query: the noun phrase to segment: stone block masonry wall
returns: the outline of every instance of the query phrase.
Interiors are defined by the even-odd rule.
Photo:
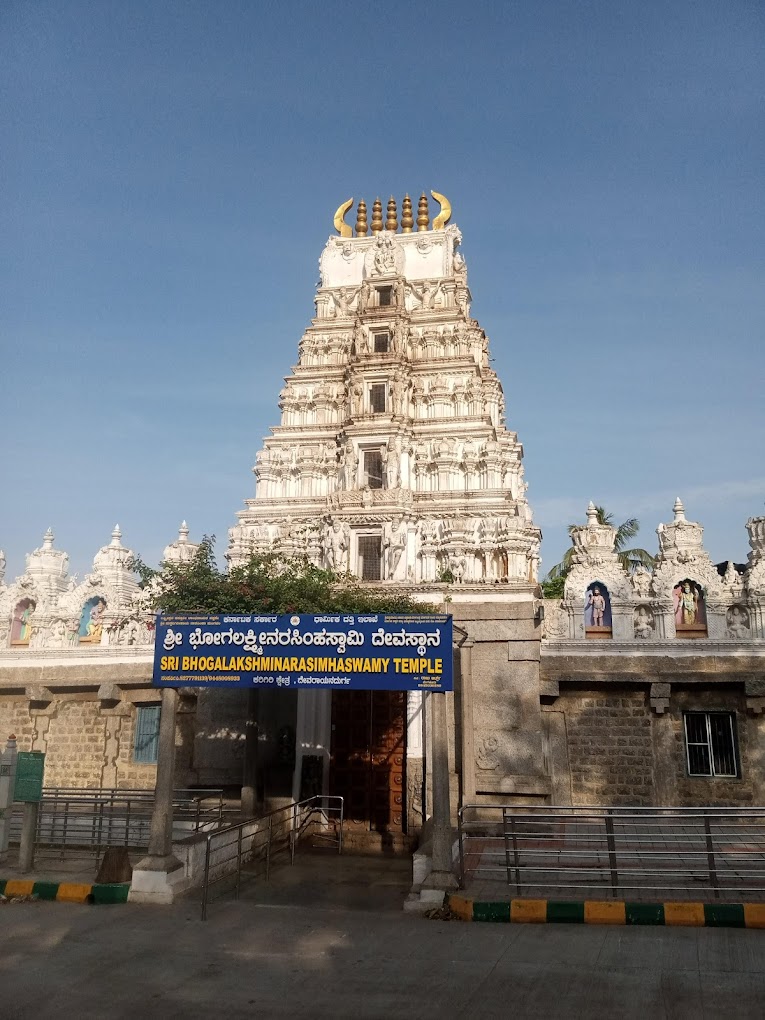
[[[15,734],[17,741],[17,746],[19,751],[41,750],[34,742],[35,734],[35,722],[30,713],[28,699],[10,696],[0,696],[0,743],[4,749],[8,735]]]
[[[101,786],[101,776],[105,763],[105,720],[101,717],[99,701],[92,700],[64,700],[52,707],[45,739],[46,760],[45,779],[46,786],[97,787]]]
[[[645,690],[633,691],[622,688],[619,692],[592,689],[567,689],[556,702],[556,709],[565,713],[573,804],[648,805],[653,804],[653,755],[650,710]]]
[[[138,705],[130,700],[106,707],[91,694],[71,694],[58,697],[51,704],[31,707],[27,697],[0,696],[0,744],[12,733],[16,734],[19,751],[38,750],[46,753],[45,785],[53,787],[118,788],[152,789],[156,779],[156,765],[134,762],[133,755]],[[182,699],[178,715],[176,769],[176,786],[192,785],[197,779],[192,767],[195,699]],[[156,701],[154,692],[147,692],[144,700],[137,691],[133,696],[138,704]]]

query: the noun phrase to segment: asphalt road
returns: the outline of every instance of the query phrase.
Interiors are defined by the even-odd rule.
[[[282,1017],[299,1018],[604,1017],[753,1017],[765,1017],[765,931],[728,929],[486,924],[428,920],[404,914],[394,897],[375,906],[264,902],[249,898],[216,902],[207,922],[201,923],[196,900],[166,908],[129,905],[92,907],[55,903],[8,904],[0,907],[0,1015],[4,1018],[111,1018]]]

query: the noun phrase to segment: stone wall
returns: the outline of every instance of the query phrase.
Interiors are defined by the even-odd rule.
[[[530,592],[507,598],[472,602],[455,602],[451,607],[455,626],[468,633],[460,654],[456,682],[457,721],[463,798],[468,803],[504,803],[545,798],[550,794],[550,780],[544,771],[539,669],[541,629],[535,610],[535,603]]]
[[[583,688],[564,692],[555,704],[555,711],[564,713],[573,804],[646,805],[653,803],[653,755],[650,712],[645,691],[625,689],[614,691]]]

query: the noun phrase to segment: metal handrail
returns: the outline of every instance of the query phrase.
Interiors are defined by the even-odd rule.
[[[344,797],[317,795],[307,799],[241,822],[219,828],[207,834],[205,845],[205,857],[201,899],[201,919],[206,920],[210,886],[235,875],[235,898],[239,899],[243,864],[254,864],[253,874],[257,874],[258,863],[262,862],[266,882],[269,878],[272,858],[279,853],[288,852],[291,865],[294,861],[298,842],[308,831],[318,824],[321,840],[337,847],[339,855],[343,851]],[[329,830],[334,827],[335,835],[330,835]]]
[[[540,889],[597,890],[602,895],[617,895],[630,890],[663,892],[706,891],[718,899],[722,893],[755,893],[765,896],[765,808],[695,807],[684,808],[521,805],[464,805],[458,812],[459,878],[462,889],[468,881],[496,881],[515,889],[516,895],[537,893]]]
[[[59,787],[44,789],[38,817],[36,843],[43,852],[52,852],[62,860],[70,853],[98,856],[107,846],[122,845],[138,851],[147,850],[154,800],[154,790],[140,789]],[[224,818],[223,789],[217,788],[208,790],[174,790],[173,803],[174,820],[194,832],[205,826],[221,826]],[[15,804],[11,816],[11,842],[18,842],[21,824],[21,807]]]

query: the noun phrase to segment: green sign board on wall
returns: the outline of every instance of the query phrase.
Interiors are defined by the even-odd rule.
[[[18,752],[13,801],[18,802],[40,802],[42,797],[45,757],[44,752]]]

